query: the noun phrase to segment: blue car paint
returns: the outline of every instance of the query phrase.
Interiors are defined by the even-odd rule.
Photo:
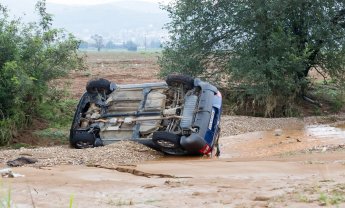
[[[222,99],[220,93],[216,87],[208,83],[202,81],[196,78],[194,81],[194,86],[198,86],[201,88],[201,92],[198,109],[196,113],[193,126],[198,127],[200,131],[192,133],[190,136],[182,136],[180,143],[181,145],[188,153],[193,154],[203,153],[208,150],[211,151],[214,146],[219,134],[218,130],[222,108]],[[214,115],[211,127],[210,129],[209,127],[211,123],[212,111],[214,111]]]
[[[214,115],[212,123],[212,128],[207,130],[205,137],[205,140],[209,146],[213,146],[216,139],[215,136],[217,136],[219,124],[220,124],[220,119],[222,108],[221,106],[222,102],[222,98],[216,95],[215,94],[213,101],[213,107]]]

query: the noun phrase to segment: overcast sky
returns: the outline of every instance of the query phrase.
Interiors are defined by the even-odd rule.
[[[99,34],[105,37],[113,38],[117,41],[138,40],[143,37],[154,39],[158,39],[166,36],[166,32],[162,28],[169,20],[167,12],[160,9],[159,2],[164,4],[175,0],[47,0],[47,11],[52,14],[54,19],[53,26],[57,28],[63,28],[82,39],[86,39],[90,37],[94,34]],[[0,0],[0,4],[4,5],[9,9],[11,18],[20,18],[24,22],[31,22],[39,20],[34,8],[37,0]]]
[[[84,5],[100,4],[119,1],[125,1],[123,0],[47,0],[47,2],[71,5],[71,4]],[[141,0],[144,1],[153,2],[162,3],[166,3],[172,1],[170,0]],[[129,2],[132,0],[125,0]]]

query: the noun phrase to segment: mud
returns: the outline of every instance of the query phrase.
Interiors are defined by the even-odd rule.
[[[7,199],[10,195],[12,207],[24,208],[29,207],[136,207],[140,208],[165,207],[234,207],[238,208],[251,207],[345,207],[345,115],[331,117],[319,117],[272,119],[223,116],[222,121],[223,136],[220,140],[222,154],[220,158],[210,157],[157,157],[150,161],[141,160],[135,165],[108,165],[103,163],[108,160],[106,150],[94,168],[83,165],[70,165],[47,167],[42,166],[13,168],[14,172],[25,175],[25,177],[13,178],[3,178],[0,188],[1,195],[0,202],[1,206],[6,207]],[[72,72],[68,78],[57,82],[57,87],[67,87],[73,98],[79,98],[83,92],[87,81],[96,77],[105,77],[117,83],[138,83],[156,81],[159,70],[155,56],[141,58],[129,53],[120,54],[104,53],[96,53],[86,57],[90,70]],[[68,161],[81,157],[79,154],[70,154],[58,149]],[[89,154],[85,154],[85,161],[91,159]],[[11,156],[5,152],[1,159]],[[45,152],[45,154],[57,154],[57,152]],[[128,157],[126,153],[123,157]]]
[[[11,190],[11,197],[16,207],[68,207],[71,201],[74,207],[222,207],[301,207],[332,206],[345,207],[345,154],[344,145],[345,141],[343,124],[334,127],[330,125],[310,125],[297,129],[278,129],[267,131],[254,132],[221,138],[222,157],[218,158],[213,157],[167,157],[130,166],[119,166],[112,168],[105,166],[92,167],[78,166],[58,166],[40,169],[29,167],[15,168],[14,172],[26,175],[22,178],[4,179],[3,191]],[[340,146],[334,151],[329,151],[336,146]],[[320,151],[308,151],[312,149]]]
[[[341,128],[342,125],[335,127],[328,125],[309,125],[296,129],[277,129],[269,131],[264,131],[254,132],[222,138],[221,142],[222,152],[221,158],[255,158],[293,154],[296,152],[305,150],[306,151],[312,148],[319,147],[320,149],[327,148],[345,144],[345,129]]]

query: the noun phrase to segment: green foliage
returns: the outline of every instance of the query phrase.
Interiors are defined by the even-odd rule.
[[[74,114],[75,108],[76,104],[77,106],[77,101],[72,99],[64,99],[58,101],[46,100],[38,105],[37,108],[38,114],[44,119],[49,121],[51,125],[52,128],[59,128],[69,126]]]
[[[324,192],[320,193],[319,199],[318,199],[322,206],[336,205],[345,202],[345,196],[344,198],[343,194],[337,193],[333,193],[331,194],[323,193]]]
[[[194,76],[200,76],[208,79],[213,82],[226,81],[231,89],[240,87],[242,96],[236,96],[237,102],[244,103],[252,102],[254,107],[263,108],[266,116],[273,115],[277,112],[289,111],[296,100],[296,96],[304,95],[309,84],[308,73],[312,68],[317,67],[322,73],[326,73],[339,82],[344,82],[345,66],[345,1],[335,0],[257,0],[233,1],[221,0],[217,1],[209,0],[202,1],[192,0],[177,0],[164,8],[169,12],[172,21],[167,26],[170,33],[170,40],[165,46],[160,62],[163,75],[173,72],[187,73]]]
[[[17,129],[23,127],[31,117],[37,113],[37,107],[43,100],[49,90],[48,83],[52,80],[66,75],[71,69],[75,69],[81,66],[82,60],[78,56],[77,51],[79,43],[71,34],[66,34],[65,30],[51,28],[52,20],[52,16],[46,12],[45,0],[37,2],[36,9],[40,16],[40,21],[35,23],[24,24],[17,20],[10,20],[4,7],[0,4],[0,103],[0,146],[8,143]]]
[[[125,45],[125,49],[126,47],[128,51],[137,51],[137,44],[136,44],[132,41],[127,41]]]
[[[328,103],[330,107],[332,112],[337,112],[342,109],[345,105],[345,95],[343,90],[339,90],[339,86],[337,86],[331,83],[327,83],[329,84],[315,84],[311,90],[309,90],[308,94],[313,95],[311,96],[316,97],[320,100]]]
[[[74,195],[71,195],[69,203],[69,208],[73,208],[74,199]]]

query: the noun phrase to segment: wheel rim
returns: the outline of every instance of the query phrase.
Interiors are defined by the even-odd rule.
[[[93,147],[93,144],[88,143],[90,142],[84,142],[80,141],[76,143],[76,147],[82,149],[89,148]]]

